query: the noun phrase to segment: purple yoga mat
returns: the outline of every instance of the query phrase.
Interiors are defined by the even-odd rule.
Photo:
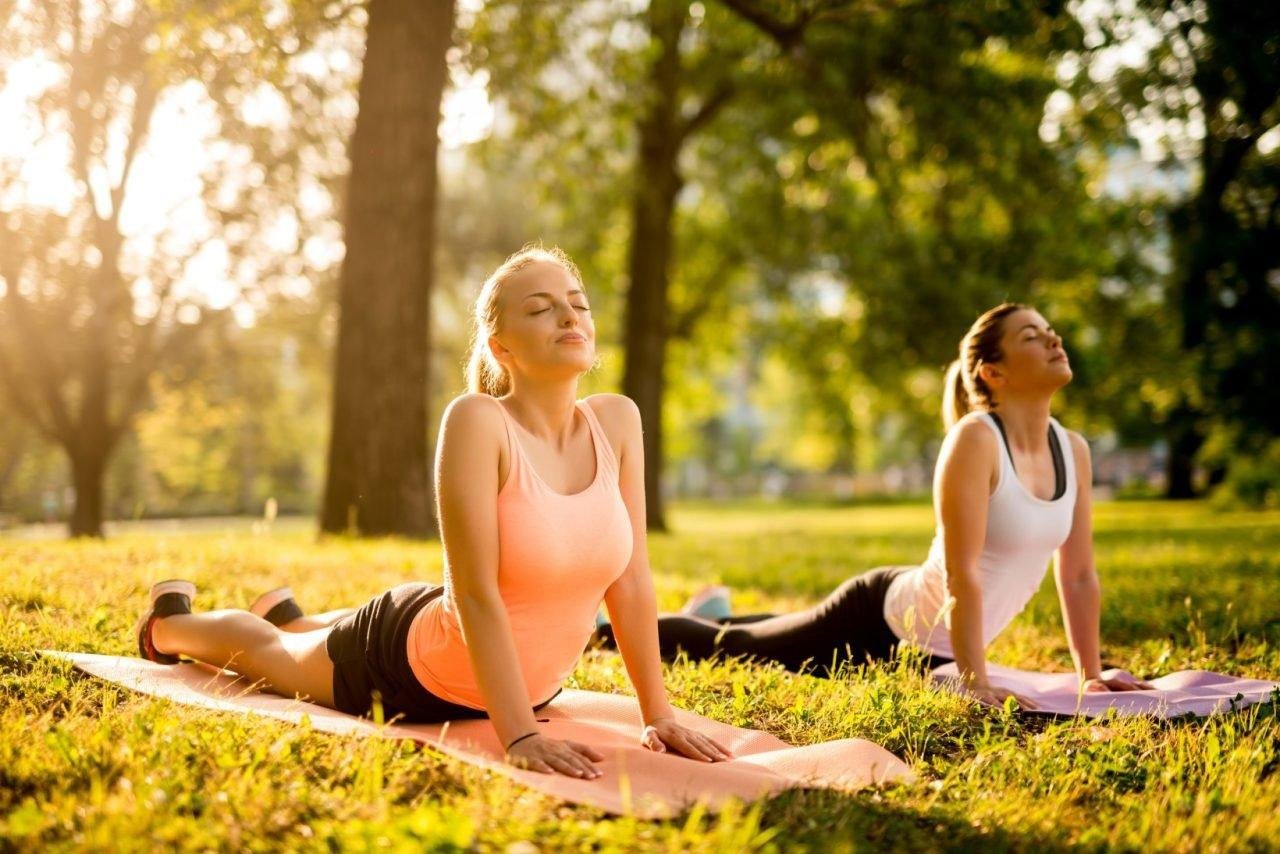
[[[1039,708],[1029,713],[1090,717],[1100,717],[1112,710],[1119,716],[1147,716],[1170,718],[1185,715],[1206,716],[1229,711],[1269,700],[1280,685],[1276,682],[1239,678],[1209,671],[1180,671],[1148,681],[1155,689],[1129,692],[1079,693],[1076,673],[1048,673],[1027,671],[987,664],[989,682],[1034,701]],[[939,684],[958,691],[955,681],[958,675],[957,666],[953,663],[935,669],[931,674]],[[1112,669],[1102,673],[1107,678],[1127,671]]]

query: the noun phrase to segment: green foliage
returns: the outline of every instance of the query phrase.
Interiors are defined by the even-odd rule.
[[[1212,496],[1217,506],[1239,506],[1274,509],[1280,508],[1280,439],[1274,439],[1258,454],[1239,453],[1231,456],[1226,478]]]
[[[735,3],[684,4],[679,97],[685,117],[722,93],[723,105],[686,143],[678,166],[685,185],[677,203],[668,372],[672,458],[722,459],[725,473],[737,470],[739,454],[711,445],[721,419],[731,419],[739,389],[804,410],[803,416],[773,418],[743,439],[746,457],[815,470],[870,467],[917,458],[938,433],[938,376],[967,325],[980,311],[1007,297],[1041,299],[1047,308],[1095,290],[1101,276],[1115,274],[1117,253],[1107,252],[1114,219],[1094,211],[1085,168],[1066,147],[1045,143],[1039,132],[1060,56],[1081,46],[1082,29],[1061,7],[1024,3],[932,3],[871,7],[858,3]],[[640,12],[622,4],[486,3],[465,28],[467,64],[491,73],[490,92],[510,118],[483,147],[484,163],[524,163],[523,183],[541,210],[530,223],[582,253],[589,280],[611,290],[622,277],[626,219],[634,186],[635,118],[646,97],[645,61],[654,48]],[[783,364],[797,389],[757,388],[762,376],[775,376]],[[612,314],[601,327],[606,337],[622,331]]]
[[[1094,391],[1095,400],[1114,413],[1122,436],[1166,434],[1172,447],[1171,476],[1179,467],[1188,481],[1192,457],[1220,467],[1220,450],[1204,444],[1216,432],[1233,436],[1233,455],[1259,455],[1280,429],[1274,392],[1280,349],[1280,291],[1276,286],[1280,257],[1280,147],[1275,142],[1280,125],[1280,12],[1274,4],[1148,0],[1135,3],[1100,4],[1084,14],[1087,46],[1062,67],[1068,106],[1061,117],[1063,130],[1084,157],[1098,158],[1139,137],[1148,158],[1162,157],[1159,191],[1148,187],[1120,201],[1139,228],[1116,229],[1132,249],[1089,311],[1111,378]]]
[[[129,629],[149,583],[179,572],[198,582],[200,608],[242,607],[264,588],[287,580],[311,611],[357,603],[396,582],[441,576],[440,545],[389,540],[315,542],[310,526],[298,521],[255,536],[230,521],[222,531],[121,534],[109,542],[29,543],[0,539],[0,845],[11,848],[220,848],[501,850],[525,840],[549,850],[1019,850],[1069,847],[1174,850],[1267,848],[1280,832],[1280,723],[1273,705],[1197,722],[1122,720],[1043,722],[991,711],[930,687],[911,660],[844,672],[829,681],[745,663],[677,663],[665,668],[669,692],[683,708],[801,743],[848,737],[874,739],[913,764],[920,778],[914,784],[860,793],[798,792],[710,817],[700,810],[666,823],[613,818],[536,795],[499,777],[404,743],[340,739],[272,722],[194,710],[130,693],[31,654],[42,647],[132,655]],[[1272,606],[1280,592],[1280,513],[1214,513],[1201,504],[1125,503],[1098,507],[1096,551],[1104,588],[1104,659],[1146,675],[1196,666],[1273,679],[1280,673],[1280,628]],[[672,609],[703,584],[723,580],[735,588],[735,610],[786,609],[814,601],[846,577],[875,565],[919,561],[931,537],[932,514],[926,505],[824,510],[783,504],[766,507],[677,506],[676,534],[653,537],[655,579],[661,608]],[[994,660],[1017,666],[1064,669],[1070,661],[1049,583],[993,648]],[[630,690],[618,656],[593,649],[571,677],[574,687],[623,692]]]

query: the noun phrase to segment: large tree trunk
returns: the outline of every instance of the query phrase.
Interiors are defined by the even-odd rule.
[[[1166,430],[1168,453],[1166,468],[1166,499],[1188,499],[1196,497],[1194,478],[1195,458],[1205,440],[1202,430],[1197,422],[1197,413],[1189,407],[1181,407],[1171,417]]]
[[[649,74],[650,101],[638,122],[639,150],[636,167],[628,266],[630,282],[626,305],[624,391],[638,406],[644,427],[646,512],[650,530],[666,530],[662,484],[663,450],[663,405],[665,361],[668,332],[668,295],[671,263],[674,256],[674,214],[676,197],[682,185],[676,164],[682,140],[678,96],[680,70],[678,44],[688,5],[655,0],[647,9],[651,34],[661,47]]]
[[[1224,208],[1223,199],[1230,182],[1237,173],[1243,153],[1238,144],[1223,144],[1210,137],[1205,140],[1200,157],[1203,178],[1197,195],[1171,214],[1171,230],[1174,244],[1178,249],[1180,277],[1176,289],[1181,328],[1179,345],[1192,366],[1195,381],[1203,388],[1212,344],[1208,332],[1213,309],[1210,276],[1220,267],[1234,227],[1231,216]],[[1185,499],[1195,497],[1194,470],[1195,458],[1206,440],[1204,421],[1207,415],[1202,404],[1195,403],[1183,391],[1165,427],[1170,453],[1166,470],[1166,498]],[[1207,109],[1216,113],[1217,103],[1210,101]]]
[[[103,250],[104,264],[95,280],[94,313],[84,330],[84,349],[80,355],[79,372],[82,392],[77,419],[68,445],[76,501],[69,522],[69,536],[74,537],[103,537],[104,483],[107,464],[115,444],[109,414],[111,356],[109,335],[119,317],[121,301],[115,298],[124,287],[117,274],[119,242],[118,233],[106,232],[97,243]]]
[[[75,497],[73,509],[68,523],[69,535],[74,538],[90,537],[99,538],[103,537],[104,493],[104,483],[108,454],[105,449],[97,445],[68,450]]]
[[[359,93],[359,112],[350,148],[351,164],[346,207],[346,254],[341,273],[333,413],[327,480],[320,521],[322,531],[429,536],[435,532],[427,437],[429,299],[433,281],[438,129],[454,15],[453,0],[374,0],[370,3],[366,53]]]

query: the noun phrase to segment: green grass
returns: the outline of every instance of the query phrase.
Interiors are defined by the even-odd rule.
[[[151,582],[176,575],[198,582],[201,607],[241,607],[268,586],[289,581],[310,610],[360,603],[395,582],[440,578],[439,545],[396,542],[314,541],[307,526],[294,523],[261,535],[242,530],[129,532],[103,543],[0,541],[0,848],[149,848],[158,843],[184,848],[503,849],[525,839],[545,850],[643,849],[662,850],[1053,849],[1072,846],[1198,850],[1271,848],[1280,837],[1280,725],[1273,705],[1205,721],[1036,722],[1018,719],[933,690],[908,666],[890,665],[823,680],[745,664],[678,664],[667,669],[669,690],[678,705],[728,722],[764,729],[797,744],[853,736],[878,741],[917,767],[918,783],[854,795],[802,791],[709,817],[697,812],[674,822],[642,822],[564,805],[500,778],[403,743],[335,738],[296,727],[194,710],[129,693],[30,654],[43,647],[132,655],[130,628]],[[1215,513],[1198,504],[1103,504],[1097,511],[1097,556],[1104,587],[1104,658],[1146,675],[1195,666],[1257,677],[1280,675],[1280,513]],[[706,582],[732,584],[739,611],[786,608],[812,602],[848,576],[877,565],[916,563],[927,550],[933,518],[927,506],[839,508],[689,506],[672,513],[676,534],[651,538],[660,605],[671,609]],[[991,650],[993,660],[1018,666],[1064,669],[1070,664],[1051,581]],[[593,650],[575,672],[575,687],[629,691],[617,656]]]

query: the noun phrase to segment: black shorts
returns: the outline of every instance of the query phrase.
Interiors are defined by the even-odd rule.
[[[443,594],[443,586],[421,583],[406,583],[390,589],[334,624],[327,639],[326,650],[334,666],[333,687],[334,707],[340,711],[357,716],[371,716],[375,695],[381,704],[385,721],[397,720],[414,723],[439,723],[451,720],[487,718],[486,712],[450,702],[428,691],[419,681],[410,666],[408,658],[408,634],[414,618],[427,603]],[[535,712],[545,707],[558,693],[534,708]]]
[[[447,701],[426,690],[417,679],[410,666],[407,653],[408,633],[414,617],[430,601],[443,594],[443,586],[420,583],[398,585],[375,598],[333,625],[325,647],[334,666],[333,691],[335,708],[345,713],[360,716],[371,715],[375,695],[381,703],[384,721],[396,718],[408,722],[433,723],[466,718],[484,718],[486,713]]]

